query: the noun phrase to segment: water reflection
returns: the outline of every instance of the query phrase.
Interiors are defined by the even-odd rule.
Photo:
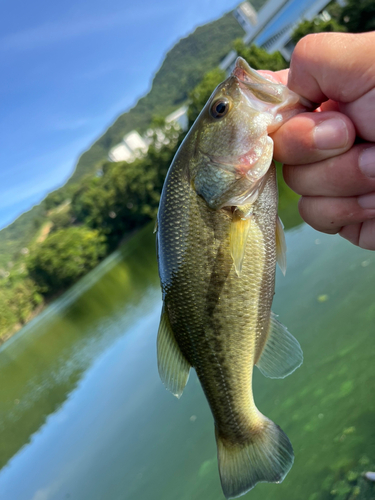
[[[154,246],[154,237],[148,228],[133,241],[111,257],[97,269],[89,275],[25,328],[0,350],[0,467],[4,465],[20,447],[27,443],[31,434],[39,429],[48,415],[56,410],[76,386],[85,371],[101,352],[117,338],[124,334],[131,323],[150,306],[150,295],[157,302],[159,298],[156,260],[153,252]],[[141,312],[137,309],[141,302]],[[136,245],[136,252],[132,251]]]

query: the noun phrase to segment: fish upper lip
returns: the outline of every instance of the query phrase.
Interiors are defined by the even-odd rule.
[[[280,83],[274,82],[267,80],[269,84],[250,81],[246,81],[246,79],[242,79],[234,74],[233,75],[237,80],[239,86],[253,107],[257,109],[256,103],[260,103],[263,112],[267,112],[273,115],[272,108],[277,107],[283,108],[288,106],[283,97],[283,91],[286,86]],[[313,102],[294,92],[289,88],[289,95],[295,95],[295,102],[290,103],[292,106],[301,108],[307,111],[312,111],[319,107],[319,104]],[[266,94],[268,94],[271,99],[274,99],[274,102],[270,102],[264,101],[253,94],[260,91]]]
[[[267,75],[260,74],[255,70],[249,66],[245,60],[241,58],[237,58],[235,66],[231,74],[232,77],[236,78],[241,89],[248,93],[253,91],[258,92],[260,91],[270,96],[270,98],[274,100],[273,104],[277,103],[282,106],[285,99],[284,91],[288,89],[289,98],[294,94],[295,100],[294,105],[298,105],[307,111],[311,111],[317,108],[319,104],[315,103],[300,95],[294,92],[285,85],[272,78],[267,78]],[[256,96],[252,95],[252,99],[260,100]]]

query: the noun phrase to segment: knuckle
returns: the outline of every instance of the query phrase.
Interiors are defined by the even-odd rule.
[[[313,138],[314,120],[306,114],[302,114],[288,120],[272,137],[274,141],[274,157],[278,160],[288,164],[295,165],[310,163],[319,159],[320,153],[315,151]]]
[[[300,198],[298,205],[299,212],[303,220],[313,227],[313,228],[317,230],[316,217],[314,217],[314,213],[312,207],[312,202],[310,198],[304,196]]]
[[[369,250],[375,250],[375,218],[364,222],[361,227],[359,235],[359,239],[358,246],[364,249]]]
[[[312,227],[318,231],[330,234],[337,234],[341,229],[343,224],[336,207],[328,204],[327,201],[322,198],[308,197],[303,196],[300,200],[298,206],[300,214],[304,221],[308,223]]]
[[[315,44],[316,38],[316,34],[308,34],[298,41],[298,42],[293,52],[293,54],[292,58],[294,59],[305,58],[307,54],[308,55],[311,50],[312,43],[313,44]]]
[[[296,167],[289,165],[284,165],[283,168],[283,174],[286,184],[298,194],[302,194],[300,191],[299,186],[299,181],[298,183],[300,171],[298,167]]]

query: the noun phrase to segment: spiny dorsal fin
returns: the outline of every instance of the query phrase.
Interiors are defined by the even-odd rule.
[[[283,226],[281,219],[277,216],[276,227],[276,252],[277,262],[284,276],[285,276],[287,266],[286,257],[286,244],[284,231]]]
[[[243,261],[246,248],[247,240],[251,223],[251,217],[246,219],[242,218],[234,211],[230,232],[230,250],[231,254],[234,264],[237,275],[240,276],[242,268]]]
[[[267,340],[260,357],[256,364],[259,369],[266,377],[273,378],[283,378],[295,371],[303,363],[303,355],[302,350],[298,342],[289,332],[286,327],[277,320],[275,315],[271,312],[269,331]]]
[[[172,392],[176,397],[180,398],[189,377],[190,366],[181,352],[173,333],[165,306],[163,305],[157,340],[157,353],[159,374],[162,381],[168,390]]]

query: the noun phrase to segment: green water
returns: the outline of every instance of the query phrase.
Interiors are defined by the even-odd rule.
[[[212,417],[195,374],[191,376],[182,398],[178,401],[164,389],[157,375],[155,343],[161,304],[152,230],[149,226],[0,349],[0,500],[222,500],[217,464]],[[256,500],[315,500],[359,498],[375,499],[374,487],[362,481],[354,492],[357,474],[375,465],[375,361],[375,253],[358,249],[342,239],[318,234],[306,226],[287,232],[289,270],[285,278],[278,272],[274,310],[300,341],[305,359],[303,366],[285,380],[266,380],[256,369],[254,387],[256,402],[261,411],[281,426],[291,439],[295,452],[295,464],[282,485],[260,484],[244,498]]]

